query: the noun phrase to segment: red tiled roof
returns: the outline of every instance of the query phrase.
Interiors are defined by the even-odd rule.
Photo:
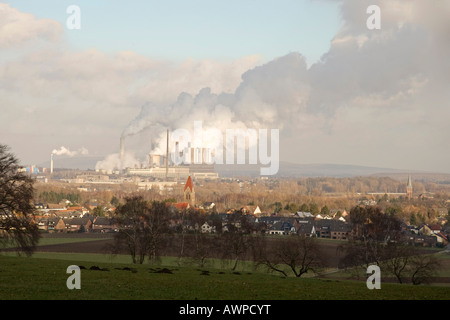
[[[188,209],[190,206],[188,202],[184,202],[180,203],[173,203],[173,206],[177,208],[178,209],[182,210],[183,209]]]

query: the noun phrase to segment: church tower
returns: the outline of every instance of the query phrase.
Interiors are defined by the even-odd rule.
[[[406,189],[406,194],[409,200],[410,199],[412,198],[412,184],[411,177],[409,174],[408,181]]]
[[[195,193],[193,181],[192,182],[191,176],[189,176],[185,185],[184,190],[184,201],[187,202],[193,207],[195,206]]]

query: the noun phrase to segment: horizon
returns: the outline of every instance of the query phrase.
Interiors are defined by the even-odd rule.
[[[277,178],[284,178],[288,177],[299,178],[328,178],[349,178],[378,176],[390,176],[405,175],[407,178],[410,174],[414,181],[414,176],[429,175],[442,175],[446,176],[450,174],[444,172],[420,170],[407,170],[400,168],[394,168],[370,166],[364,166],[352,164],[322,163],[294,163],[286,161],[280,161],[280,171],[271,177]],[[95,164],[105,158],[103,156],[83,155],[85,156],[62,156],[55,160],[54,169],[56,171],[74,170],[85,171],[94,171],[108,175],[101,170],[96,170]],[[234,164],[230,165],[224,164],[214,164],[214,171],[219,174],[218,178],[228,178],[234,176],[242,176],[259,177],[260,164]],[[49,170],[50,166],[50,161],[36,164],[19,164],[24,168],[33,166],[40,169]],[[181,167],[190,165],[181,164]],[[46,172],[38,172],[41,174]]]

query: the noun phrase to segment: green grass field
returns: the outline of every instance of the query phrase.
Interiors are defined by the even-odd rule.
[[[226,269],[166,266],[164,265],[152,266],[148,264],[138,265],[131,265],[127,256],[110,256],[98,254],[67,254],[41,253],[29,258],[10,255],[0,255],[0,299],[32,300],[111,300],[115,299],[126,300],[195,300],[296,300],[300,299],[321,300],[365,300],[382,299],[387,300],[414,299],[423,300],[450,299],[450,287],[401,285],[383,283],[381,290],[368,290],[364,281],[355,281],[308,278],[285,278],[275,275],[258,272],[246,272],[242,271],[234,273]],[[87,268],[81,270],[81,289],[68,290],[66,283],[69,276],[66,272],[68,265],[77,265]],[[89,270],[93,265],[104,270]],[[171,270],[170,273],[155,272]],[[122,268],[133,268],[132,272]]]
[[[31,257],[19,257],[14,252],[0,253],[0,300],[158,300],[319,300],[450,300],[450,286],[414,286],[406,284],[382,283],[381,290],[368,290],[365,281],[354,281],[344,280],[345,274],[337,273],[324,279],[312,278],[310,274],[303,278],[283,277],[278,274],[270,274],[260,270],[256,271],[251,263],[241,262],[236,272],[230,271],[230,265],[223,261],[211,259],[204,267],[200,268],[184,260],[181,267],[177,258],[163,257],[159,265],[151,265],[147,262],[141,265],[133,265],[128,255],[118,255],[79,253],[37,252]],[[66,268],[71,265],[83,267],[81,271],[81,289],[68,290],[66,284],[69,275]],[[63,244],[76,242],[95,241],[95,239],[69,238],[43,238],[39,245]],[[450,266],[450,255],[440,255],[443,262]],[[439,276],[448,276],[449,268],[445,268]],[[90,270],[93,266],[103,270]]]

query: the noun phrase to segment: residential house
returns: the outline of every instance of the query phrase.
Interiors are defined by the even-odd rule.
[[[200,207],[206,210],[214,210],[215,206],[215,203],[213,202],[204,202],[202,206]]]
[[[52,217],[48,219],[48,231],[51,232],[63,232],[67,231],[67,228],[65,223],[64,220],[58,217]]]
[[[430,225],[429,226],[429,227],[431,234],[437,234],[441,232],[442,228],[442,226],[438,224],[432,224]]]
[[[42,203],[35,203],[34,206],[35,209],[46,209],[46,206]]]
[[[415,235],[419,234],[419,228],[417,226],[413,225],[410,225],[406,227],[406,231],[407,231],[412,234],[417,234]]]
[[[329,219],[324,219],[320,220],[315,220],[315,224],[317,236],[321,238],[326,238],[338,240],[347,240],[351,231],[350,225],[342,221]]]
[[[240,210],[242,213],[247,214],[257,215],[261,215],[262,212],[259,206],[256,205],[256,206],[247,205],[247,206],[242,207]]]
[[[66,210],[67,206],[64,204],[53,204],[49,203],[48,205],[47,203],[47,209],[56,211],[65,210]]]
[[[333,218],[329,215],[325,215],[323,216],[319,214],[318,213],[315,217],[316,220],[327,219],[325,220],[330,220]]]
[[[269,234],[274,235],[287,235],[291,233],[295,233],[296,231],[295,226],[294,228],[293,224],[288,221],[279,221],[275,223],[274,223],[270,229],[268,231]]]
[[[435,237],[436,245],[442,247],[448,243],[447,238],[441,233],[434,233],[430,236]]]
[[[67,229],[66,225],[62,218],[58,217],[42,217],[37,221],[38,229],[42,231],[55,232],[65,232]]]
[[[330,237],[331,239],[340,240],[348,240],[350,232],[351,232],[351,228],[348,224],[338,220],[339,221],[334,220],[331,225],[330,228]]]
[[[91,219],[87,217],[82,217],[84,218],[77,218],[65,219],[64,221],[66,225],[67,229],[67,232],[87,232],[91,231],[92,221]]]
[[[342,220],[340,221],[345,221],[345,219],[348,215],[348,212],[344,209],[331,209],[330,211],[330,215],[333,219]]]
[[[300,218],[308,218],[315,217],[309,212],[305,212],[299,211],[297,212],[296,212],[295,216],[299,217]]]
[[[201,233],[214,233],[215,231],[215,227],[209,224],[207,223],[209,222],[205,222],[201,227]]]
[[[63,219],[77,218],[81,218],[84,216],[83,212],[79,211],[67,210],[61,210],[57,212],[58,217],[62,218]]]
[[[432,232],[429,226],[425,224],[423,225],[419,228],[419,233],[420,235],[424,235],[428,236],[431,235]]]
[[[436,246],[438,240],[436,236],[437,235],[431,235],[417,234],[419,235],[414,234],[410,234],[409,237],[409,243],[414,245],[417,246],[423,246],[432,247]]]
[[[315,227],[313,223],[311,222],[306,221],[302,221],[297,223],[296,224],[296,233],[301,236],[313,237],[317,237],[317,235]]]
[[[191,206],[189,202],[183,202],[179,203],[172,203],[171,206],[180,211],[187,210],[191,208]]]
[[[95,217],[93,221],[92,222],[91,228],[92,232],[102,232],[100,233],[114,232],[117,228],[117,226],[113,223],[112,219],[105,217]]]

